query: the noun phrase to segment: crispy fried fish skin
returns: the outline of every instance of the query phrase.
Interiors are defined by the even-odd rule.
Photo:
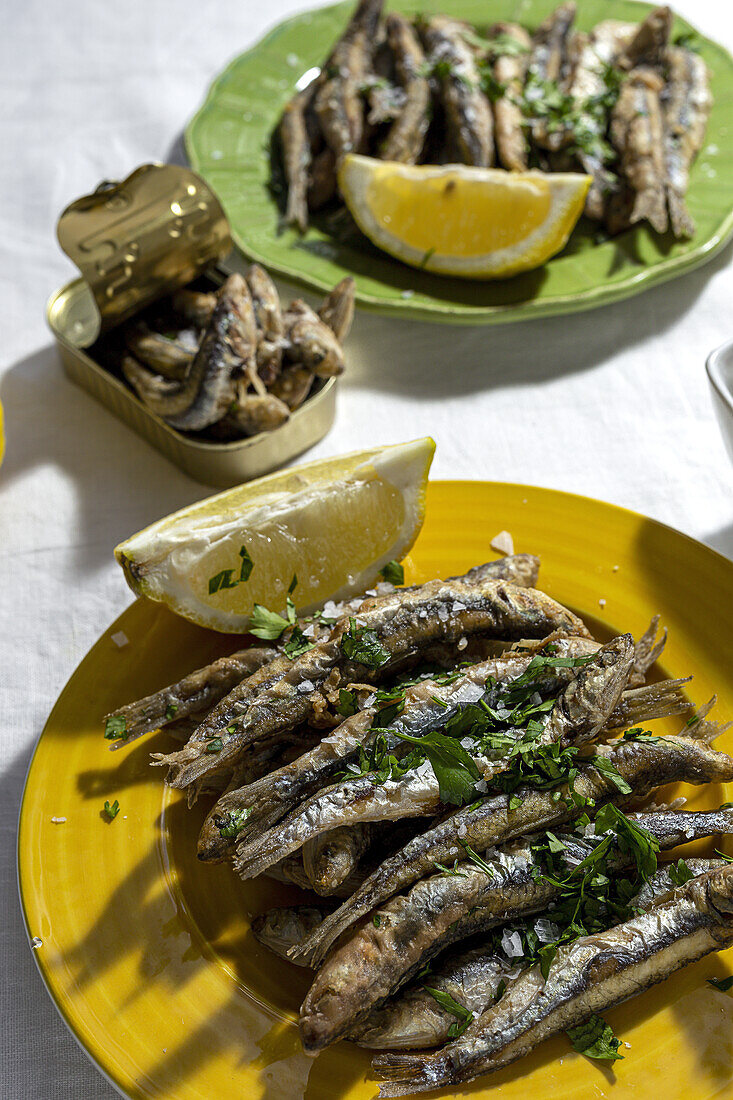
[[[308,207],[307,202],[308,174],[312,158],[311,147],[306,120],[306,110],[315,93],[310,85],[294,96],[286,106],[278,124],[278,133],[282,151],[282,158],[287,188],[286,208],[283,221],[285,225],[295,228],[304,233],[308,226]]]
[[[364,822],[399,819],[436,814],[441,808],[441,787],[431,764],[427,760],[398,778],[382,779],[370,774],[349,777],[321,790],[296,808],[287,818],[264,833],[238,840],[234,867],[242,877],[253,878],[282,856],[298,849],[318,835],[341,826]],[[621,693],[633,662],[633,639],[626,634],[603,646],[564,688],[558,696],[536,744],[585,742],[604,727]],[[474,667],[473,673],[445,686],[428,682],[417,687],[423,689],[422,706],[413,706],[394,721],[392,730],[402,730],[418,737],[439,729],[468,701],[475,702],[484,697],[486,686],[494,686],[493,662]],[[484,782],[506,769],[510,756],[508,747],[502,755],[471,753]],[[390,731],[384,735],[389,749],[399,749],[399,733]]]
[[[542,876],[542,863],[532,851],[532,838],[487,851],[483,858],[490,871],[464,863],[460,875],[439,873],[417,882],[408,893],[390,900],[340,944],[322,965],[301,1008],[300,1025],[305,1052],[315,1053],[345,1035],[376,1006],[446,947],[466,937],[543,910],[561,893],[556,883]],[[664,851],[686,840],[709,835],[719,830],[733,833],[733,811],[720,810],[700,816],[665,811],[633,815],[635,821],[657,838]],[[570,833],[558,834],[574,867],[602,841],[603,835],[580,838]],[[606,865],[613,872],[628,867],[634,860],[616,847],[609,852]]]
[[[533,35],[531,52],[527,66],[527,74],[537,82],[545,82],[561,85],[567,77],[568,61],[568,40],[576,14],[576,4],[571,0],[562,4],[546,18]],[[531,121],[531,131],[534,142],[544,148],[555,150],[561,147],[564,142],[563,130],[549,131],[545,119],[536,118]],[[530,88],[526,89],[527,102],[531,103],[533,95],[538,99],[542,96],[541,87],[536,87],[536,91]]]
[[[319,377],[327,378],[336,376],[342,373],[344,369],[343,351],[333,331],[303,300],[295,299],[290,305],[284,316],[285,336],[285,354],[288,359],[305,367]]]
[[[265,828],[271,827],[303,798],[311,795],[356,758],[358,751],[369,739],[377,708],[373,703],[364,707],[346,719],[317,745],[294,762],[270,774],[251,786],[230,792],[212,808],[202,828],[199,840],[199,858],[206,860],[222,860],[233,848],[234,842],[221,836],[220,827],[232,811],[247,811],[247,822],[238,837],[243,840],[254,834],[260,837]],[[534,653],[511,652],[467,668],[462,676],[449,685],[442,685],[432,680],[424,681],[406,689],[403,713],[390,724],[392,731],[397,729],[416,735],[426,732],[431,723],[441,724],[465,702],[474,699],[488,681],[506,682],[522,674],[533,659]],[[559,638],[554,644],[558,656],[569,657],[587,656],[597,644],[583,638]],[[575,669],[552,670],[550,683],[559,687],[574,677]],[[389,750],[397,746],[398,737],[386,733]]]
[[[310,166],[308,177],[307,202],[309,211],[318,211],[328,203],[335,195],[337,191],[336,158],[333,150],[329,147],[325,147],[313,156]]]
[[[685,965],[733,944],[733,866],[727,865],[698,876],[656,902],[651,909],[605,932],[585,937],[559,950],[545,981],[537,966],[518,978],[507,994],[472,1023],[461,1037],[432,1056],[386,1055],[374,1061],[381,1078],[389,1082],[381,1087],[380,1096],[401,1096],[465,1082],[516,1060],[550,1036],[574,1026],[656,984]]]
[[[664,233],[668,226],[665,186],[666,180],[664,137],[660,93],[664,85],[658,74],[646,66],[641,66],[631,71],[623,83],[612,113],[610,132],[612,141],[619,153],[623,175],[635,194],[630,223],[647,220],[658,233]]]
[[[170,785],[183,787],[211,771],[233,765],[252,741],[270,739],[310,718],[326,679],[334,690],[343,681],[379,682],[396,662],[436,642],[452,643],[474,634],[504,638],[543,637],[560,628],[588,637],[588,630],[578,617],[536,589],[522,588],[495,579],[476,584],[434,581],[412,591],[402,590],[376,601],[373,606],[360,610],[353,623],[358,641],[360,631],[374,632],[385,654],[385,662],[376,670],[348,657],[343,648],[344,636],[352,630],[347,618],[336,623],[329,636],[294,661],[282,656],[254,675],[242,690],[236,689],[215,708],[196,737],[182,750],[158,762],[171,765]],[[222,738],[223,750],[214,754],[206,752],[207,742],[214,737]]]
[[[270,646],[259,646],[238,651],[190,673],[180,680],[146,697],[128,704],[105,716],[105,720],[124,718],[125,722],[125,737],[121,744],[126,744],[137,737],[168,724],[210,709],[234,687],[277,655],[277,650]]]
[[[319,963],[341,933],[370,910],[432,871],[436,863],[451,864],[455,859],[466,860],[465,844],[479,851],[521,835],[570,821],[581,812],[574,803],[567,788],[559,788],[562,796],[557,801],[553,796],[558,792],[520,789],[521,804],[510,809],[510,795],[491,795],[473,806],[459,810],[409,843],[375,870],[349,900],[321,925],[301,948],[300,955],[312,964]],[[612,780],[590,764],[580,766],[574,788],[577,794],[594,800],[597,805],[610,801],[624,805],[631,798],[644,796],[658,786],[677,781],[699,784],[733,779],[733,758],[715,751],[699,740],[671,735],[657,742],[620,741],[610,746],[600,746],[598,752],[608,758],[632,789],[631,796],[622,796]]]
[[[396,13],[390,13],[386,20],[387,39],[394,55],[397,76],[405,94],[405,104],[389,131],[380,152],[381,159],[415,165],[421,155],[430,120],[431,97],[429,83],[425,75],[425,57],[418,38],[410,22]]]
[[[358,5],[342,37],[336,44],[324,68],[324,78],[315,95],[314,109],[326,141],[338,160],[348,153],[359,151],[364,133],[364,106],[360,90],[370,72],[372,51],[376,38],[383,0],[360,0]]]
[[[425,25],[424,36],[431,66],[437,71],[449,142],[459,161],[466,164],[486,167],[492,165],[494,160],[493,119],[490,104],[481,89],[479,74],[474,54],[464,39],[465,26],[445,16],[435,16]]]
[[[236,395],[226,414],[226,422],[232,429],[235,435],[250,437],[262,432],[272,431],[284,424],[290,417],[290,410],[286,404],[273,393],[258,394],[247,392],[245,380],[242,380],[242,385],[235,390]]]
[[[318,312],[319,319],[330,328],[341,345],[348,335],[353,322],[355,303],[355,282],[352,276],[348,276],[340,281],[331,291],[324,300]]]
[[[303,865],[309,881],[315,892],[323,896],[333,895],[344,882],[355,872],[360,860],[371,843],[372,830],[369,824],[358,823],[352,826],[338,828],[319,835],[304,845],[302,851]]]
[[[666,53],[669,42],[673,16],[669,6],[660,6],[652,11],[639,25],[619,61],[623,66],[630,69],[641,64],[652,66],[660,66],[666,59]]]
[[[676,237],[691,237],[694,233],[694,224],[686,208],[685,197],[689,182],[689,169],[702,146],[712,103],[709,72],[702,58],[695,52],[677,46],[667,49],[667,82],[663,96],[665,156],[667,179],[666,194],[672,228]]]
[[[271,389],[272,394],[287,405],[288,409],[292,412],[299,408],[307,398],[312,388],[315,376],[313,370],[295,364],[284,368],[274,382]]]
[[[506,36],[514,40],[525,52],[519,55],[499,54],[493,64],[493,75],[502,92],[493,104],[496,146],[500,165],[509,170],[524,171],[528,166],[528,151],[524,128],[524,119],[519,102],[521,98],[523,79],[531,43],[531,37],[518,23],[497,23],[491,28],[490,36]]]

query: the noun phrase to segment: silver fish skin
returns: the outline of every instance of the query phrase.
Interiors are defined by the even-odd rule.
[[[507,994],[472,1023],[461,1037],[432,1056],[386,1055],[376,1059],[374,1065],[381,1079],[388,1081],[380,1088],[380,1096],[401,1096],[466,1082],[516,1060],[550,1036],[573,1027],[665,979],[686,965],[733,944],[733,866],[727,865],[694,878],[661,899],[646,912],[605,932],[579,939],[558,952],[546,981],[536,966],[517,979]]]
[[[360,0],[344,33],[333,49],[323,71],[323,81],[315,94],[314,107],[324,138],[338,161],[347,153],[360,151],[364,132],[364,106],[360,89],[370,74],[372,54],[382,10],[382,0]]]
[[[114,743],[113,748],[123,747],[144,734],[210,709],[243,680],[275,657],[278,651],[272,646],[257,646],[235,652],[190,673],[178,681],[146,697],[128,704],[105,716],[105,724],[111,720],[124,720],[125,737]]]
[[[464,39],[465,26],[445,16],[434,16],[426,25],[423,33],[430,64],[444,70],[438,77],[449,142],[460,162],[470,165],[490,167],[494,161],[493,118],[490,104],[481,89],[480,78],[474,53]]]
[[[578,816],[581,811],[574,803],[567,788],[559,788],[562,797],[555,799],[552,792],[523,788],[516,792],[522,802],[511,809],[509,795],[491,795],[477,804],[457,811],[426,832],[416,837],[374,871],[356,892],[319,927],[301,948],[302,957],[312,965],[320,963],[333,943],[350,926],[377,906],[434,870],[436,862],[446,865],[467,859],[465,844],[480,851],[522,835],[559,825]],[[656,742],[620,741],[608,746],[598,745],[597,754],[606,757],[632,789],[631,795],[621,795],[613,780],[590,764],[580,766],[573,788],[577,794],[600,805],[609,801],[622,805],[648,794],[657,787],[677,781],[699,784],[729,781],[733,776],[733,758],[712,749],[703,741],[691,737],[669,736]]]
[[[278,133],[282,154],[282,160],[287,190],[286,207],[283,219],[284,225],[297,229],[301,234],[306,232],[308,225],[308,175],[312,160],[312,150],[306,120],[306,111],[315,94],[315,87],[311,84],[292,98],[285,108],[278,124]]]
[[[688,49],[675,46],[666,51],[667,81],[663,94],[664,140],[667,181],[666,192],[671,225],[677,238],[693,236],[695,227],[686,206],[685,197],[689,183],[689,170],[703,143],[707,122],[712,106],[709,70],[700,55]]]
[[[405,103],[399,115],[391,127],[380,151],[380,157],[385,160],[415,165],[421,156],[430,120],[431,97],[429,83],[424,73],[425,57],[417,35],[409,21],[396,13],[390,13],[386,20],[386,30],[389,44],[394,56],[396,73],[405,95]]]
[[[536,583],[539,567],[539,559],[531,555],[520,554],[475,566],[462,575],[448,578],[448,582],[475,584],[488,580],[510,580],[513,584],[531,586]],[[207,721],[224,728],[238,715],[242,699],[249,700],[253,693],[251,689],[257,690],[276,681],[292,664],[278,653],[278,663],[267,669],[258,669],[259,677],[240,692],[233,690],[231,697],[225,697],[223,708],[215,709]],[[353,614],[362,607],[372,609],[379,606],[379,601],[396,595],[397,590],[385,584],[379,587],[385,593],[380,597],[358,597],[338,603],[325,605],[330,617],[335,619]],[[181,757],[176,756],[176,766],[196,759],[201,749],[196,737],[191,737],[191,743]],[[404,593],[416,593],[421,586],[414,586],[398,590]],[[156,761],[171,763],[163,755],[155,756]],[[439,655],[429,654],[430,659],[440,660]],[[317,638],[323,637],[322,632],[318,629]],[[470,641],[465,654],[471,649]]]
[[[517,55],[499,54],[492,66],[493,76],[503,93],[492,103],[494,117],[495,137],[499,164],[505,169],[523,171],[528,167],[528,151],[524,128],[524,118],[520,105],[524,74],[531,46],[531,38],[524,28],[515,23],[497,23],[490,29],[490,37],[505,36],[515,40],[524,53]]]
[[[577,10],[575,3],[571,1],[562,4],[544,20],[533,36],[531,53],[527,65],[527,75],[537,81],[546,82],[563,86],[568,76],[568,41]],[[549,131],[545,118],[533,118],[530,124],[532,138],[535,144],[550,150],[557,150],[564,144],[565,136],[563,130]],[[541,90],[530,87],[524,90],[527,103],[541,99]]]
[[[630,72],[622,84],[617,101],[612,112],[610,128],[611,139],[620,156],[621,171],[635,195],[629,221],[632,225],[641,220],[648,220],[657,233],[664,233],[668,227],[668,221],[665,186],[666,178],[664,135],[660,97],[664,84],[657,72],[645,66],[639,66]]]
[[[522,840],[485,853],[483,858],[488,870],[464,863],[459,874],[436,873],[416,883],[408,893],[392,899],[367,920],[327,958],[316,977],[299,1013],[301,1036],[306,1053],[316,1053],[341,1038],[375,1006],[416,973],[438,953],[459,940],[532,913],[542,912],[560,894],[555,884],[540,875],[542,864],[532,852],[531,841]],[[724,833],[733,833],[733,811],[718,810],[701,817],[687,813],[687,822],[680,823],[678,813],[634,814],[636,822],[656,837],[662,850],[715,831],[719,825]],[[571,834],[559,833],[570,867],[578,864],[603,840],[603,834],[580,838]],[[615,871],[630,866],[629,856],[612,848],[605,866]]]
[[[323,738],[319,744],[290,765],[269,774],[250,787],[231,792],[212,808],[202,828],[199,840],[199,858],[205,860],[222,860],[234,848],[234,841],[222,839],[219,827],[232,811],[246,811],[246,821],[239,835],[240,841],[270,828],[301,799],[312,794],[356,758],[359,748],[367,743],[377,711],[375,703],[364,706]],[[431,725],[441,725],[465,703],[476,699],[478,687],[481,691],[490,678],[501,684],[524,673],[536,654],[511,652],[467,668],[462,677],[447,686],[428,679],[406,689],[404,711],[390,724],[391,728],[419,736]],[[585,638],[561,637],[554,642],[556,656],[581,657],[594,653],[598,644]],[[559,687],[577,674],[574,669],[555,669],[552,680]],[[399,739],[388,732],[386,736],[390,751],[397,746]]]
[[[446,993],[475,1017],[494,1004],[528,967],[522,958],[510,958],[503,953],[495,954],[483,947],[475,947],[468,950],[453,951],[424,979],[418,979],[380,1006],[372,1010],[367,1018],[353,1027],[347,1037],[361,1046],[377,1050],[414,1050],[434,1048],[447,1043],[451,1037],[450,1030],[457,1018],[442,1008],[425,986]],[[673,890],[676,885],[667,866],[661,866],[631,902],[632,908],[638,912],[646,911],[663,895]],[[694,876],[724,865],[723,859],[688,858],[685,862]],[[527,928],[532,928],[537,920],[536,916],[526,922]],[[284,937],[278,946],[287,951]],[[314,920],[310,930],[318,925]]]
[[[370,774],[349,777],[318,792],[268,832],[239,842],[234,863],[236,871],[243,877],[254,877],[283,855],[298,849],[320,834],[343,825],[432,814],[441,808],[440,785],[431,764],[427,760],[398,779],[377,780]],[[547,744],[558,741],[564,746],[575,740],[581,743],[595,736],[605,725],[622,691],[633,661],[633,641],[630,635],[623,635],[602,647],[565,687],[557,699],[536,744]],[[474,668],[473,673],[445,686],[428,682],[417,687],[422,689],[422,706],[410,708],[407,717],[401,716],[391,725],[394,732],[388,742],[389,749],[399,745],[399,732],[420,736],[441,728],[467,702],[475,702],[483,698],[485,685],[493,683],[495,663],[491,662]],[[506,768],[508,749],[497,758],[474,755],[474,760],[485,782]]]
[[[377,670],[348,659],[341,644],[350,627],[348,621],[338,621],[327,638],[296,659],[278,658],[224,699],[202,726],[197,740],[189,742],[185,749],[157,762],[172,765],[171,785],[183,788],[203,775],[231,765],[252,741],[271,738],[307,720],[321,697],[320,690],[328,679],[332,690],[341,682],[378,682],[392,669],[393,663],[437,642],[455,643],[474,634],[511,639],[528,636],[546,636],[558,627],[588,637],[588,630],[578,617],[535,589],[520,588],[500,581],[486,580],[479,584],[433,581],[411,592],[402,590],[360,610],[355,619],[356,629],[373,632],[390,658]],[[220,736],[224,745],[219,753],[207,753],[207,741]]]
[[[284,330],[280,300],[276,287],[268,273],[258,264],[252,264],[246,273],[245,278],[251,294],[258,331],[256,355],[257,373],[269,389],[281,371]]]
[[[358,823],[348,827],[340,827],[317,836],[304,845],[302,851],[303,866],[308,879],[314,891],[323,897],[333,895],[355,873],[361,859],[371,844],[372,838],[372,830],[369,824]]]
[[[485,948],[475,947],[467,951],[453,952],[425,979],[419,979],[383,1005],[372,1010],[368,1017],[351,1030],[348,1037],[362,1046],[377,1050],[418,1050],[442,1046],[451,1039],[450,1030],[456,1021],[456,1017],[444,1010],[427,990],[427,986],[449,995],[475,1017],[479,1016],[499,999],[529,967],[522,958],[510,958],[503,953],[493,954]],[[676,885],[667,866],[660,866],[657,871],[632,900],[631,905],[636,912],[645,912],[664,895],[674,890]],[[725,865],[725,861],[716,859],[690,858],[684,862],[695,877]],[[533,917],[525,925],[531,929],[538,918]],[[288,951],[283,938],[277,946]]]

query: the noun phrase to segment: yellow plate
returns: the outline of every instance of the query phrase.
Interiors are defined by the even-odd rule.
[[[300,1051],[294,1019],[309,980],[306,973],[270,955],[252,939],[248,918],[270,905],[293,903],[300,892],[268,883],[241,883],[227,867],[198,864],[194,841],[206,807],[190,810],[147,764],[149,752],[168,745],[166,734],[153,735],[113,754],[101,735],[100,716],[123,702],[142,696],[223,652],[227,641],[181,620],[157,605],[137,602],[107,630],[70,679],[50,717],[31,763],[22,805],[19,836],[19,877],[28,933],[43,942],[34,952],[44,980],[63,1017],[100,1069],[128,1096],[193,1100],[233,1097],[274,1100],[365,1100],[376,1095],[367,1054],[344,1042],[311,1062]],[[406,565],[408,582],[459,571],[488,557],[489,539],[505,527],[513,533],[517,549],[542,555],[541,585],[546,592],[610,629],[640,632],[657,611],[671,633],[662,668],[669,675],[695,674],[690,695],[699,703],[718,691],[718,717],[733,718],[732,564],[698,543],[639,515],[581,497],[517,485],[443,482],[430,485],[426,523]],[[612,1071],[573,1053],[563,1035],[541,1046],[528,1059],[462,1091],[478,1098],[500,1085],[502,1100],[557,1096],[572,1100],[611,1096],[616,1100],[646,1096],[698,1100],[731,1095],[733,998],[710,987],[704,979],[733,970],[733,951],[701,961],[608,1015],[609,1022],[630,1047]],[[695,808],[733,799],[733,789],[685,790]],[[111,824],[101,814],[104,801],[117,798],[122,809]],[[110,637],[122,629],[131,644],[119,650]],[[720,741],[733,751],[733,734]]]

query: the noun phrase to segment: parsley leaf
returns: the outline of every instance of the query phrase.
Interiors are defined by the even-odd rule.
[[[343,654],[349,659],[373,669],[378,669],[390,660],[391,654],[382,644],[374,631],[364,628],[357,628],[355,617],[350,617],[349,624],[349,630],[342,635],[341,646]]]
[[[385,581],[396,586],[404,585],[404,568],[398,561],[392,560],[385,565],[380,571],[380,574]]]
[[[441,801],[457,805],[464,805],[474,797],[474,782],[480,778],[480,773],[475,762],[458,740],[437,731],[433,731],[421,737],[415,737],[396,730],[396,735],[401,739],[415,744],[430,762],[439,785]]]
[[[234,569],[227,569],[221,571],[210,578],[208,582],[208,591],[210,595],[215,593],[223,589],[230,589],[236,587],[238,582],[232,580]]]
[[[423,989],[430,994],[443,1010],[456,1017],[457,1023],[451,1025],[447,1035],[451,1038],[457,1038],[463,1033],[475,1017],[473,1013],[454,999],[450,994],[444,991],[423,985]]]
[[[672,881],[676,886],[680,886],[695,877],[684,859],[680,858],[677,862],[669,864],[669,874]]]
[[[220,834],[223,838],[233,838],[242,830],[251,811],[247,808],[239,810],[233,810],[229,811],[226,817],[218,826]]]
[[[616,1061],[624,1057],[616,1052],[622,1043],[616,1038],[611,1027],[600,1017],[594,1014],[586,1021],[577,1027],[568,1030],[567,1034],[575,1051],[597,1060]]]
[[[215,737],[208,742],[206,746],[206,753],[215,753],[221,751],[223,748],[223,740],[219,737]]]
[[[357,713],[358,708],[356,696],[354,692],[343,688],[339,690],[339,701],[335,708],[340,715],[344,717],[349,717]]]
[[[242,561],[239,579],[239,583],[243,583],[248,580],[254,567],[254,563],[246,547],[241,545],[239,552],[239,555]]]
[[[290,624],[288,620],[278,613],[272,612],[260,604],[255,603],[250,619],[248,630],[250,634],[265,640],[277,640]]]
[[[178,704],[174,703],[169,703],[166,708],[165,715],[166,720],[171,721],[174,717],[178,709]]]
[[[464,849],[470,862],[474,863],[476,866],[491,877],[494,877],[494,870],[485,862],[483,858],[476,853],[471,846],[459,838],[459,842]]]
[[[314,642],[307,637],[296,623],[293,628],[290,637],[283,647],[284,654],[292,660],[313,648]]]
[[[110,821],[114,820],[120,810],[120,805],[116,798],[112,804],[105,800],[103,811],[108,817]]]
[[[115,740],[118,739],[125,739],[128,735],[126,731],[126,720],[124,716],[120,715],[113,715],[106,719],[104,735],[105,739]]]

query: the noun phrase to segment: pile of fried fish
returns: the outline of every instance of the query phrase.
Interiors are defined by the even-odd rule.
[[[536,588],[539,559],[518,553],[477,567],[460,576],[402,588],[399,566],[391,562],[384,582],[358,598],[298,620],[291,597],[286,616],[260,609],[256,628],[265,644],[236,651],[153,695],[106,716],[106,735],[119,746],[163,725],[186,740],[181,749],[152,759],[168,768],[168,783],[195,798],[206,792],[217,796],[201,830],[197,852],[203,861],[229,861],[242,878],[265,875],[312,891],[307,905],[262,913],[252,924],[256,938],[280,955],[316,971],[299,1015],[302,1044],[312,1056],[343,1037],[381,1052],[373,1061],[385,1097],[456,1085],[514,1061],[553,1033],[567,1032],[575,1049],[596,1058],[617,1059],[619,1042],[600,1013],[670,975],[682,966],[733,944],[733,861],[725,857],[658,860],[659,855],[695,839],[733,833],[732,805],[700,811],[653,800],[657,789],[673,783],[719,784],[733,780],[733,758],[711,746],[725,728],[707,718],[713,700],[693,714],[681,680],[648,679],[665,643],[655,619],[639,641],[624,633],[601,645],[578,616]],[[648,723],[681,714],[679,733],[653,733]]]
[[[685,203],[690,167],[701,148],[712,103],[708,69],[685,35],[671,41],[672,12],[661,6],[639,24],[604,19],[588,33],[574,30],[576,3],[564,1],[533,33],[516,23],[498,23],[480,33],[470,25],[442,15],[409,19],[393,12],[382,18],[382,0],[362,0],[316,77],[287,104],[275,134],[286,198],[285,223],[306,230],[309,212],[320,210],[337,197],[337,165],[347,153],[356,152],[403,164],[464,164],[513,170],[582,171],[593,177],[584,213],[614,235],[645,219],[660,234],[671,228],[676,237],[691,237],[695,228]]]
[[[283,309],[274,282],[262,267],[254,263],[244,275],[231,274],[217,291],[203,292],[188,288],[180,290],[128,324],[119,336],[123,348],[118,360],[122,374],[145,405],[181,432],[205,432],[212,440],[229,441],[273,430],[285,423],[309,396],[317,379],[327,379],[341,374],[344,368],[343,343],[351,327],[354,310],[354,281],[346,277],[330,292],[317,312],[299,298]]]

